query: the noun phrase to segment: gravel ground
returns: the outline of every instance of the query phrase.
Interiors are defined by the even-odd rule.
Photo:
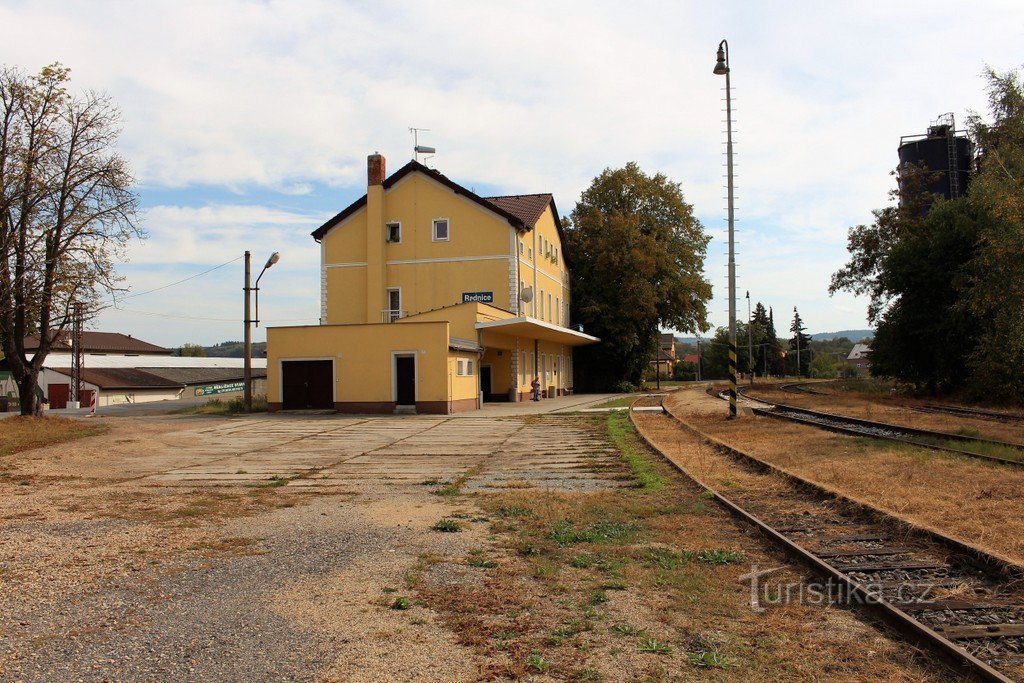
[[[76,442],[76,448],[41,449],[13,456],[0,464],[11,476],[0,484],[0,622],[0,681],[249,681],[280,680],[377,681],[477,681],[482,663],[422,606],[389,610],[396,596],[410,595],[404,576],[424,556],[465,557],[470,549],[490,547],[488,524],[456,499],[433,495],[424,480],[451,480],[465,471],[468,457],[492,485],[501,485],[501,477],[487,475],[492,457],[508,454],[511,438],[528,444],[540,434],[579,441],[570,423],[545,422],[532,426],[466,421],[447,423],[406,421],[394,430],[382,421],[363,431],[366,451],[354,457],[351,422],[310,421],[309,432],[323,436],[295,444],[296,423],[188,420],[147,429],[148,421],[125,419],[107,435]],[[528,448],[519,457],[522,477],[534,472],[545,484],[589,487],[602,477],[600,463],[614,456],[595,443],[593,453],[539,453],[531,471]],[[296,478],[257,490],[252,481],[224,485],[215,477],[253,467],[256,456],[271,462],[297,462],[273,466]],[[462,515],[463,533],[439,533],[429,528],[444,516]],[[233,456],[226,440],[210,447],[220,430],[240,431],[247,435]],[[206,482],[194,474],[200,463],[217,459]],[[295,475],[315,456],[317,473]],[[190,478],[163,479],[185,466]],[[581,461],[599,470],[585,477]],[[340,430],[334,441],[328,436],[331,423]]]

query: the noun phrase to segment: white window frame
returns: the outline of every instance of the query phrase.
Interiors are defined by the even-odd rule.
[[[402,293],[402,287],[391,287],[386,289],[388,311],[397,311],[399,316],[401,315],[403,298]],[[397,309],[391,308],[391,292],[397,292],[399,305]],[[388,323],[394,322],[400,318],[388,319]]]
[[[385,225],[386,234],[385,235],[385,242],[388,244],[400,244],[402,241],[402,236],[401,221],[388,221]],[[391,240],[391,227],[397,227],[397,240]]]
[[[474,368],[472,359],[466,359],[466,376],[474,376]]]
[[[451,233],[451,223],[449,218],[445,217],[441,217],[432,219],[432,242],[446,242],[450,241]],[[438,238],[437,225],[443,221],[446,225],[446,236],[442,238]]]
[[[456,374],[458,376],[465,376],[465,359],[459,358],[457,359]]]

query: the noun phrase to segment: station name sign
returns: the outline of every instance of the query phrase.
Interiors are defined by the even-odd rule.
[[[476,302],[483,303],[493,303],[494,297],[492,290],[487,292],[462,292],[462,303]]]

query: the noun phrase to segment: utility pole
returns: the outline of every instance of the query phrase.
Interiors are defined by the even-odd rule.
[[[252,382],[251,315],[251,270],[250,266],[251,256],[250,251],[246,250],[244,254],[244,387],[243,391],[245,411],[251,413],[252,405]]]
[[[76,408],[80,407],[80,399],[82,376],[82,362],[83,358],[82,339],[82,321],[81,304],[76,301],[73,305],[72,336],[72,380],[70,390],[70,400]]]
[[[748,320],[747,324],[748,330],[748,369],[750,373],[750,384],[754,384],[755,364],[753,355],[752,336],[752,325],[750,301],[750,294],[748,289],[746,292],[746,296],[748,307]]]
[[[697,367],[696,371],[697,381],[702,381],[702,366],[701,345],[701,341],[699,337],[697,339],[697,347],[698,355]]]
[[[797,358],[797,362],[796,373],[797,377],[802,376],[801,369],[801,360],[800,337],[801,335],[797,309],[794,305],[794,313],[795,317],[794,320],[796,329],[795,336],[796,334]]]

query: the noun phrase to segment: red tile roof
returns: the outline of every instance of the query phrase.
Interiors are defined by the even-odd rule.
[[[120,333],[85,331],[82,335],[82,342],[83,352],[90,353],[117,353],[163,355],[170,355],[173,351]],[[59,351],[66,352],[71,351],[71,343],[70,332],[65,332],[51,347],[51,351]],[[39,338],[37,334],[25,338],[25,347],[26,351],[37,349],[39,344]]]
[[[528,227],[534,227],[537,221],[554,198],[550,193],[541,193],[539,194],[517,195],[486,197],[485,199],[491,203],[520,218]]]

